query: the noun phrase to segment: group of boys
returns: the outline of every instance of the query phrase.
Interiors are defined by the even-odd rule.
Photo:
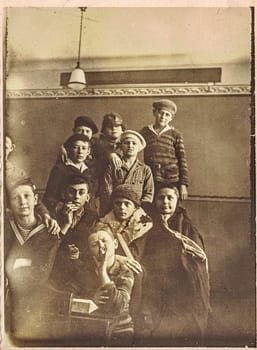
[[[97,307],[96,315],[105,315],[113,319],[112,344],[132,345],[133,323],[137,328],[137,340],[144,337],[139,325],[142,320],[142,315],[153,310],[163,298],[155,289],[159,282],[169,278],[171,287],[166,293],[172,291],[180,306],[173,305],[166,336],[167,346],[172,339],[184,337],[196,314],[202,311],[204,320],[191,337],[198,338],[205,327],[208,310],[208,281],[207,262],[201,235],[191,224],[183,209],[178,210],[180,200],[187,199],[188,174],[183,141],[180,133],[169,124],[178,109],[173,101],[163,99],[153,103],[154,124],[143,128],[141,132],[125,129],[121,116],[114,112],[104,115],[100,138],[93,137],[99,130],[91,118],[80,115],[74,122],[73,134],[64,142],[56,163],[50,173],[42,203],[39,207],[34,185],[25,176],[8,186],[8,204],[10,215],[5,233],[6,273],[13,314],[10,331],[16,337],[40,337],[43,329],[46,337],[50,332],[41,326],[49,307],[46,296],[54,289],[78,297],[92,300]],[[180,291],[191,294],[186,305],[190,305],[199,292],[197,284],[192,285],[190,277],[191,271],[192,264],[201,283],[201,291],[206,297],[206,303],[188,316],[183,316],[181,324],[174,315],[181,314]],[[173,241],[172,258],[177,268],[165,269],[164,275],[159,260],[170,241],[171,235]],[[159,345],[162,331],[153,332],[159,327],[153,321],[146,342]],[[169,225],[179,211],[179,225],[176,231]],[[138,153],[144,149],[144,163],[138,159]],[[161,230],[166,232],[160,243],[161,233],[155,241],[156,233]],[[170,265],[170,252],[162,264]],[[160,222],[154,217],[158,211]],[[193,255],[197,262],[189,262]],[[166,236],[169,242],[165,247]]]

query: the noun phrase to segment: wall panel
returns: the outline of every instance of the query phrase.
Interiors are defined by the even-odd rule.
[[[174,121],[174,126],[182,132],[186,149],[190,173],[190,184],[189,191],[191,195],[249,197],[250,127],[250,97],[245,95],[239,96],[228,96],[176,96],[172,99],[177,103],[178,111]],[[63,141],[71,134],[74,118],[79,115],[84,114],[91,116],[100,128],[103,115],[108,112],[114,110],[123,116],[126,127],[140,130],[143,126],[153,122],[152,109],[152,103],[159,97],[132,97],[67,98],[21,99],[8,99],[7,106],[6,131],[13,137],[18,146],[15,156],[18,163],[22,161],[25,168],[31,173],[39,188],[44,188],[48,174],[55,161],[58,150]]]

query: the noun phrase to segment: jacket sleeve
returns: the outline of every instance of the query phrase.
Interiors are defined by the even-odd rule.
[[[146,166],[145,171],[145,178],[143,187],[142,202],[148,202],[152,203],[154,195],[154,182],[152,173],[150,167]]]
[[[179,183],[184,185],[188,186],[188,169],[186,157],[185,152],[184,144],[182,136],[180,133],[178,133],[176,139],[175,149],[177,160],[178,158],[179,174]]]
[[[147,236],[147,234],[141,237],[140,237],[134,241],[129,245],[129,248],[135,260],[136,260],[139,262],[140,262],[144,254],[145,247]]]
[[[48,210],[45,205],[44,205],[42,201],[39,201],[35,208],[36,212],[41,216],[42,219],[45,215],[49,214],[47,215],[51,215],[50,214]]]
[[[54,210],[57,204],[61,199],[61,189],[64,178],[60,168],[58,166],[54,166],[51,171],[48,180],[45,192],[43,199],[43,202],[46,206],[50,212],[54,212]]]
[[[113,189],[113,168],[111,164],[112,163],[109,163],[105,172],[104,175],[101,188],[100,195],[100,215],[101,217],[108,213],[111,209],[111,203],[110,199]]]
[[[122,276],[121,274],[117,280],[116,278],[115,284],[113,281],[109,283],[108,283],[100,289],[103,291],[107,291],[109,296],[108,305],[110,309],[111,312],[115,314],[119,314],[123,312],[124,311],[128,311],[131,294],[134,283],[134,277],[133,272],[127,269],[127,271],[122,273]]]

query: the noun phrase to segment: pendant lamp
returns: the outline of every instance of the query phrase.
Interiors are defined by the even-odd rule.
[[[80,68],[80,58],[81,44],[82,36],[83,20],[83,16],[87,8],[88,7],[80,7],[81,14],[80,23],[79,41],[78,54],[77,64],[75,68],[72,72],[69,80],[68,87],[74,90],[80,91],[86,87],[86,79],[84,71]]]

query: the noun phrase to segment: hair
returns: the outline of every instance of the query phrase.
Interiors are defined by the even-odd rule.
[[[16,189],[17,187],[22,186],[27,186],[31,187],[32,190],[34,194],[37,194],[36,189],[36,187],[34,183],[31,178],[27,177],[29,178],[24,178],[18,179],[18,180],[13,182],[8,185],[6,191],[7,195],[6,197],[7,203],[5,204],[9,205],[10,203],[10,198],[12,191]]]
[[[158,183],[160,184],[156,185],[155,192],[155,199],[161,189],[166,188],[172,189],[175,193],[178,199],[180,198],[179,190],[178,189],[175,185],[166,183],[165,182],[163,183]]]
[[[108,234],[112,239],[113,240],[115,240],[116,239],[112,232],[110,228],[107,224],[102,224],[100,227],[100,225],[91,229],[89,232],[88,237],[88,241],[90,237],[94,234],[95,234],[99,232],[104,232]]]
[[[66,180],[66,188],[71,185],[81,184],[85,184],[89,187],[88,181],[85,177],[78,175],[77,175],[72,174],[68,176]]]
[[[9,134],[5,134],[5,138],[9,138],[11,141],[13,145],[13,140],[11,136]]]

